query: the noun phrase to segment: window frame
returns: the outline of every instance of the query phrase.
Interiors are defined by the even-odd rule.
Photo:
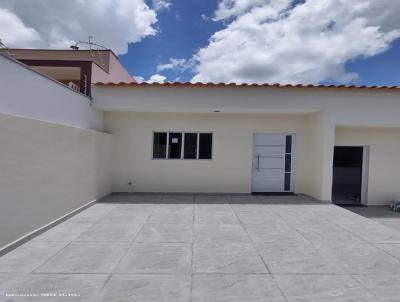
[[[153,130],[151,139],[150,160],[176,160],[181,161],[179,160],[194,161],[212,161],[214,158],[213,154],[214,154],[214,131],[190,131],[168,130]],[[168,158],[169,138],[170,133],[182,133],[181,158]],[[167,135],[166,154],[166,158],[154,158],[154,133],[166,133]],[[185,133],[195,133],[197,136],[197,143],[196,158],[188,159],[184,158]],[[200,138],[200,134],[211,134],[211,158],[207,159],[199,159]]]

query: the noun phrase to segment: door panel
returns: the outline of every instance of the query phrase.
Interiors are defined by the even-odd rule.
[[[286,191],[285,188],[285,156],[287,161],[289,157],[291,159],[292,154],[284,153],[289,149],[286,149],[287,135],[283,134],[254,134],[253,143],[252,177],[252,192],[281,192],[290,191],[290,185],[286,184]],[[288,168],[286,164],[286,173]]]

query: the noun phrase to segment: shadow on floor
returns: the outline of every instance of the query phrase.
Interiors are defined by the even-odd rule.
[[[342,206],[346,209],[365,217],[376,221],[386,226],[400,230],[400,212],[394,212],[390,210],[389,206],[370,206],[366,207],[362,206]]]
[[[275,195],[269,194],[265,195],[259,194],[255,195],[247,194],[204,194],[166,193],[162,194],[152,193],[114,193],[109,197],[101,201],[101,203],[147,203],[170,204],[228,204],[273,204],[304,205],[311,204],[309,205],[321,204],[320,201],[304,194],[294,195],[295,194],[287,195]]]

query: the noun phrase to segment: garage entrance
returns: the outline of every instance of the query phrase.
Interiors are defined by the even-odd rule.
[[[344,205],[362,205],[362,195],[363,165],[364,147],[342,146],[336,146],[334,149],[333,174],[332,197],[333,204]]]

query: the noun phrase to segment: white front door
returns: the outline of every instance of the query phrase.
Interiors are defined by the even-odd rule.
[[[292,176],[294,135],[290,134],[254,134],[253,141],[252,179],[252,192],[292,192]]]

